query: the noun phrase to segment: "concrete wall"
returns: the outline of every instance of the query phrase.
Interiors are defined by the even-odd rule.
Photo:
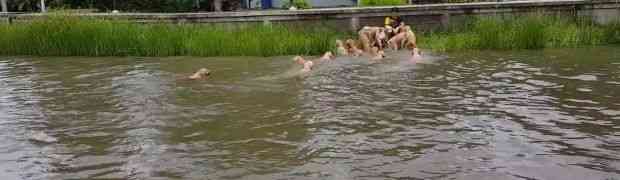
[[[114,14],[98,13],[76,14],[76,16],[81,16],[108,19],[126,20],[141,23],[242,23],[254,22],[261,23],[268,22],[306,26],[310,24],[319,24],[332,27],[344,31],[356,30],[366,25],[382,26],[384,17],[394,14],[393,8],[398,9],[398,15],[402,16],[406,22],[419,29],[433,28],[459,22],[463,19],[471,16],[508,15],[521,14],[535,12],[543,12],[552,14],[561,13],[568,15],[580,15],[593,17],[597,22],[605,23],[620,20],[620,1],[612,0],[534,0],[530,1],[493,2],[454,4],[411,5],[392,7],[365,7],[331,8],[300,10],[293,11],[285,10],[252,11],[209,13],[129,13]],[[17,23],[39,18],[45,18],[46,14],[10,14],[0,16],[11,18],[13,23]]]
[[[279,8],[283,6],[288,0],[272,0],[272,4],[274,8]]]
[[[614,22],[620,22],[620,11],[616,9],[600,9],[602,10],[598,10],[592,11],[592,15],[597,23],[606,24]]]

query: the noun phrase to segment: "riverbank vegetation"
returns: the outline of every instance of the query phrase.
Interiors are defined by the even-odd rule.
[[[460,25],[456,25],[445,30],[436,31],[423,34],[420,38],[420,46],[437,51],[462,50],[473,49],[529,49],[550,48],[573,47],[613,44],[620,43],[620,23],[613,23],[606,25],[600,25],[594,22],[589,17],[579,18],[568,18],[559,16],[539,15],[495,17],[481,17]]]
[[[32,22],[7,25],[0,25],[0,55],[7,55],[70,56],[270,56],[300,54],[319,54],[332,49],[336,38],[344,36],[336,31],[320,27],[311,28],[293,27],[281,25],[265,25],[261,24],[237,26],[194,24],[139,24],[127,22],[91,19],[62,16],[55,16],[45,20],[36,20]]]
[[[403,5],[407,4],[407,1],[405,0],[360,0],[360,6],[388,6],[399,5]]]
[[[320,26],[306,26],[266,25],[261,23],[238,25],[174,24],[141,24],[115,20],[88,19],[62,15],[54,15],[49,18],[7,25],[0,25],[0,55],[74,56],[260,56],[299,55],[318,55],[334,49],[335,39],[345,39],[353,35]],[[482,49],[527,49],[573,47],[614,44],[620,44],[620,23],[605,25],[599,25],[587,19],[573,19],[557,16],[529,15],[523,16],[474,18],[466,23],[428,32],[418,32],[418,46],[435,51],[444,51]]]
[[[283,3],[282,8],[284,9],[288,9],[292,7],[294,7],[298,9],[308,9],[312,8],[310,4],[305,0],[290,0],[292,1],[284,2]]]

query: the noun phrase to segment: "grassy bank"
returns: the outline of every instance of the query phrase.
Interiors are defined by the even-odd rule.
[[[235,26],[187,24],[186,25],[158,24],[148,25],[106,20],[84,19],[62,16],[55,16],[49,19],[10,25],[0,25],[0,55],[27,55],[50,56],[270,56],[300,54],[318,54],[332,49],[333,43],[341,34],[331,30],[316,28],[305,29],[299,28],[289,28],[279,25],[253,25]]]
[[[234,26],[193,24],[139,24],[126,22],[94,19],[83,19],[58,15],[48,19],[8,25],[0,23],[0,55],[74,56],[267,56],[290,55],[318,55],[334,48],[335,39],[343,39],[351,35],[333,30],[317,27],[309,28],[298,26],[270,25],[238,25]],[[620,23],[602,26],[585,19],[578,19],[555,16],[529,15],[525,16],[487,17],[479,18],[445,29],[425,33],[419,32],[419,45],[423,48],[441,51],[480,49],[526,49],[572,47],[612,44],[620,44]]]
[[[360,6],[390,6],[399,5],[403,5],[407,4],[407,1],[405,0],[360,0]]]
[[[620,43],[620,23],[601,26],[588,19],[573,19],[557,16],[533,15],[516,17],[486,17],[478,18],[459,26],[451,27],[446,30],[427,33],[423,34],[420,38],[420,46],[437,51],[461,50],[472,49],[530,49],[549,48],[572,47],[612,44]]]

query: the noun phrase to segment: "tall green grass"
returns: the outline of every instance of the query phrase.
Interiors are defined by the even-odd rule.
[[[59,15],[54,15],[49,18],[26,23],[8,24],[0,24],[0,55],[76,56],[252,56],[303,55],[317,55],[335,48],[333,42],[339,38],[344,39],[351,35],[333,30],[319,27],[310,28],[297,26],[250,24],[232,26],[197,24],[139,24],[114,20],[88,19]],[[610,44],[620,44],[620,23],[605,25],[599,25],[586,18],[572,18],[535,14],[531,15],[519,16],[481,17],[466,23],[441,30],[424,33],[418,33],[419,45],[424,48],[441,51],[476,49],[528,49],[587,46]]]
[[[573,47],[599,45],[620,43],[620,23],[605,25],[598,25],[589,19],[581,18],[567,18],[559,16],[553,16],[534,14],[534,15],[498,17],[481,17],[463,25],[449,28],[443,31],[437,31],[428,33],[421,35],[419,43],[421,47],[432,49],[438,51],[473,49],[527,49],[550,48]]]
[[[360,5],[363,6],[384,6],[399,5],[403,5],[407,4],[407,1],[405,0],[360,0]]]
[[[64,16],[54,16],[50,18],[21,24],[0,25],[0,55],[28,55],[51,56],[190,56],[270,56],[300,54],[318,54],[333,49],[333,41],[342,34],[332,30],[321,28],[297,28],[280,25],[260,25],[262,24],[237,26],[186,24],[138,24],[126,22],[109,20],[87,19]]]

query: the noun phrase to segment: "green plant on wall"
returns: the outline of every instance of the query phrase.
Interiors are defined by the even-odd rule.
[[[283,4],[282,8],[288,9],[289,8],[292,6],[293,6],[299,9],[307,9],[311,8],[310,4],[305,0],[289,0]]]
[[[399,5],[403,5],[407,4],[407,1],[405,0],[360,0],[360,6],[382,6]]]

